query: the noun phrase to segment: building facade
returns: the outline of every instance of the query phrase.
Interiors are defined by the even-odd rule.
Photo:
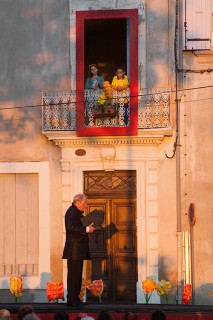
[[[210,204],[212,196],[212,171],[211,167],[212,155],[211,141],[212,133],[212,112],[211,108],[212,104],[213,66],[212,43],[212,15],[213,5],[212,1],[184,1],[182,4],[182,10],[180,16],[180,47],[180,62],[179,66],[180,84],[180,133],[181,191],[181,204],[182,230],[186,230],[191,236],[191,270],[188,270],[188,275],[191,279],[194,290],[194,304],[212,304],[212,299],[209,294],[212,290],[212,279],[210,273],[210,269],[212,253],[212,209]],[[195,207],[196,222],[193,227],[189,227],[187,213],[192,202]],[[203,260],[205,265],[203,270]]]

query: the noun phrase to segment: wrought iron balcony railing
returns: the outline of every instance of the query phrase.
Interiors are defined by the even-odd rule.
[[[52,91],[50,92],[44,92],[42,96],[43,101],[43,110],[42,114],[43,118],[42,128],[43,132],[52,131],[76,131],[76,91]],[[138,92],[138,129],[167,129],[171,128],[171,88],[165,88],[161,89],[157,88],[152,89],[143,89]],[[85,104],[85,110],[84,119],[86,116],[89,120],[85,125],[90,127],[95,126],[119,126],[119,124],[115,117],[110,119],[108,118],[100,118],[97,120],[91,112],[91,110],[95,105],[101,90],[94,91],[92,90],[85,90],[84,96]],[[125,90],[120,93],[116,91],[113,92],[113,101],[123,104],[124,99],[129,99],[129,90]],[[130,107],[130,113],[131,111],[131,105]]]

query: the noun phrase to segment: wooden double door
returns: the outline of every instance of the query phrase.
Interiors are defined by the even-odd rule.
[[[86,180],[84,193],[88,195],[87,214],[95,209],[100,210],[104,212],[104,226],[90,235],[90,248],[92,259],[91,263],[87,263],[87,278],[96,279],[102,279],[104,283],[104,291],[102,295],[103,301],[108,302],[136,302],[137,265],[137,239],[136,216],[135,182],[135,171],[129,171],[107,172],[98,171],[85,173],[85,178],[88,178],[88,175],[95,176],[95,181],[98,181],[99,191],[94,194],[94,183],[91,191],[87,190],[88,185]],[[88,292],[88,300],[93,298]],[[100,185],[100,180],[103,180]]]

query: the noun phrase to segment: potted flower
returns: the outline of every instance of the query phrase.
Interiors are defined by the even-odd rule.
[[[170,290],[172,287],[172,286],[169,281],[162,280],[160,281],[156,284],[156,291],[159,296],[165,297],[166,301],[167,305],[169,301],[169,297],[168,294]]]
[[[99,303],[102,303],[101,295],[103,291],[103,283],[102,279],[98,280],[94,280],[91,284],[86,285],[86,287],[90,290],[93,295],[98,297],[99,299]]]
[[[46,290],[46,294],[48,299],[48,302],[53,301],[57,303],[59,299],[64,300],[64,293],[63,282],[47,282]]]
[[[14,297],[15,298],[15,302],[17,302],[19,297],[23,296],[22,295],[23,289],[23,280],[22,276],[11,276],[10,279],[10,292]]]
[[[182,297],[182,304],[187,305],[191,303],[192,295],[192,285],[190,284],[185,284],[183,288]]]
[[[155,280],[151,278],[148,278],[143,281],[142,282],[142,287],[146,303],[147,304],[148,304],[150,299],[153,292],[156,288],[156,284]]]
[[[103,86],[104,90],[99,94],[96,106],[93,108],[92,113],[94,118],[100,117],[98,118],[105,117],[112,117],[116,115],[116,105],[114,105],[112,101],[113,95],[112,87],[108,81],[103,82]]]

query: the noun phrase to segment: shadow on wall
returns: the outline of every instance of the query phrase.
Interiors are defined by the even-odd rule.
[[[146,15],[146,53],[146,87],[166,87],[171,86],[175,79],[174,76],[173,64],[174,56],[173,52],[174,46],[174,29],[175,17],[174,8],[169,11],[167,2],[156,2],[151,3],[147,2]],[[174,25],[170,26],[171,22]]]
[[[169,256],[160,256],[159,259],[158,263],[159,265],[159,273],[158,278],[159,282],[161,280],[169,281],[171,283],[172,287],[169,293],[169,303],[172,304],[176,304],[177,286],[177,272],[176,263],[173,258],[172,258]],[[166,302],[165,298],[161,297],[161,303],[166,303]]]
[[[51,1],[29,2],[17,2],[14,4],[12,0],[8,0],[2,4],[2,9],[0,13],[1,25],[0,35],[1,41],[1,55],[0,68],[1,72],[0,83],[0,94],[1,98],[0,107],[0,119],[1,133],[0,138],[2,143],[13,144],[18,140],[26,140],[41,131],[41,106],[36,108],[29,107],[21,109],[3,110],[3,108],[8,108],[41,105],[41,91],[47,91],[70,90],[70,47],[75,48],[75,37],[70,37],[69,14],[69,8],[68,1]],[[146,19],[147,31],[146,47],[147,45],[146,78],[148,87],[164,86],[168,86],[168,53],[168,37],[168,30],[174,31],[168,27],[168,18],[167,5],[160,5],[161,10],[157,7],[147,7],[147,15]],[[99,49],[101,53],[101,45],[106,46],[103,40],[103,44],[98,43]],[[145,19],[141,17],[138,19]]]
[[[213,283],[206,283],[208,284],[200,285],[202,286],[196,288],[195,291],[194,304],[199,305],[213,305],[213,297],[211,296],[210,295],[211,292],[213,292]]]
[[[177,302],[176,297],[177,299],[177,294],[178,284],[176,278],[177,280],[177,274],[176,265],[174,261],[171,257],[167,256],[163,256],[159,257],[159,280],[164,280],[169,281],[172,285],[172,289],[170,290],[169,297],[169,303],[172,304],[176,304]],[[213,283],[208,283],[195,288],[192,290],[194,295],[192,304],[197,305],[212,305],[213,303],[213,298],[210,294],[213,290]],[[179,286],[183,288],[184,283],[183,279],[179,285]],[[161,303],[166,303],[165,299],[161,297]]]
[[[0,12],[1,28],[0,32],[1,46],[1,53],[0,68],[1,72],[0,83],[0,129],[1,127],[0,142],[7,144],[13,144],[18,140],[25,140],[36,137],[41,130],[41,106],[35,108],[31,107],[21,108],[27,106],[34,106],[41,105],[41,95],[42,91],[59,90],[70,90],[69,35],[69,14],[68,1],[60,1],[18,2],[8,1],[2,3],[2,9]],[[7,108],[11,110],[4,110]]]
[[[41,108],[24,108],[20,110],[0,110],[0,125],[1,129],[0,142],[7,144],[13,144],[21,140],[26,140],[29,138],[34,139],[36,136],[36,134],[41,134],[42,127],[41,124]]]

